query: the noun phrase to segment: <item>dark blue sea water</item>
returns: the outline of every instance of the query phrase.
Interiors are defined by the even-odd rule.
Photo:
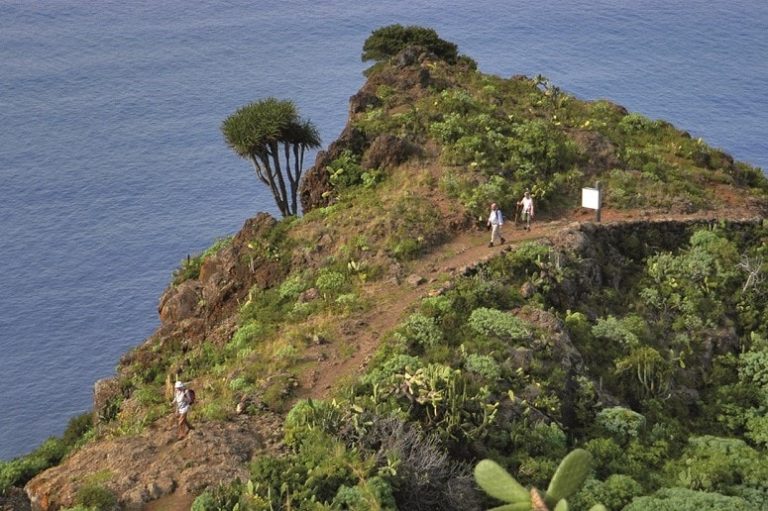
[[[156,301],[180,259],[239,229],[245,219],[261,210],[276,211],[246,164],[227,149],[219,132],[220,122],[240,105],[269,96],[294,99],[303,115],[315,121],[326,144],[334,140],[346,121],[348,98],[363,84],[360,49],[372,29],[395,22],[430,26],[478,61],[481,70],[503,76],[544,74],[564,89],[586,99],[608,98],[653,118],[663,118],[750,163],[768,170],[768,2],[761,0],[581,0],[377,1],[355,0],[289,1],[111,0],[65,0],[34,2],[0,0],[0,458],[9,458],[29,451],[49,435],[62,433],[69,417],[90,408],[93,381],[112,374],[120,355],[146,338],[158,325]]]

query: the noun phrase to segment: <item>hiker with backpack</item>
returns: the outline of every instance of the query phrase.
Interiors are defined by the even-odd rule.
[[[189,431],[193,429],[190,425],[187,419],[187,415],[190,407],[194,402],[195,398],[194,390],[186,388],[185,384],[180,381],[176,381],[174,388],[175,388],[173,403],[176,405],[177,425],[177,438],[180,440],[186,437]]]
[[[493,247],[495,239],[498,237],[500,240],[500,244],[504,244],[506,240],[504,238],[501,234],[501,227],[503,224],[503,216],[501,210],[498,208],[496,203],[491,203],[491,209],[487,224],[491,229],[491,239],[488,246]]]

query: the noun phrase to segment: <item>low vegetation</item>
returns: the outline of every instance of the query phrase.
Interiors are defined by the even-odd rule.
[[[355,98],[347,131],[305,178],[324,188],[305,207],[305,216],[284,218],[250,240],[231,239],[181,264],[173,284],[198,279],[202,265],[232,250],[239,268],[271,267],[271,279],[256,282],[230,300],[232,327],[225,339],[206,332],[195,343],[178,334],[136,349],[119,367],[120,395],[100,418],[99,435],[136,435],[167,411],[163,392],[172,379],[194,380],[201,400],[190,413],[197,422],[228,420],[237,412],[255,415],[266,409],[285,414],[284,450],[251,460],[249,480],[226,482],[199,495],[193,510],[449,510],[504,509],[648,510],[657,509],[764,509],[768,496],[768,418],[768,312],[765,287],[768,228],[760,223],[685,224],[664,232],[664,225],[586,232],[581,247],[532,241],[495,257],[472,274],[455,278],[412,306],[395,326],[378,334],[380,347],[363,373],[338,387],[328,399],[311,399],[297,392],[322,356],[350,359],[354,350],[341,342],[350,326],[369,320],[376,311],[377,293],[398,293],[396,284],[424,257],[482,218],[491,199],[510,212],[525,189],[531,189],[541,215],[554,217],[575,207],[580,188],[601,180],[611,209],[685,214],[720,207],[719,187],[765,202],[768,185],[761,172],[672,127],[607,102],[578,100],[540,76],[504,78],[480,73],[472,61],[428,29],[395,25],[376,30],[364,46],[363,59],[374,61],[365,86]],[[33,467],[0,480],[12,486],[62,458],[64,450],[38,456]],[[200,300],[201,315],[216,312]],[[110,499],[103,490],[94,489],[95,498]]]

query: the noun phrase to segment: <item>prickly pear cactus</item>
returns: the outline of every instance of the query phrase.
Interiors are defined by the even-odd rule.
[[[476,480],[479,486],[488,494],[493,497],[511,504],[526,503],[530,510],[530,493],[521,485],[503,468],[493,461],[485,459],[479,462],[474,471]]]
[[[590,473],[592,457],[589,452],[582,449],[576,449],[567,455],[561,462],[550,483],[546,494],[534,488],[527,490],[518,482],[502,467],[490,460],[481,460],[475,468],[475,478],[478,484],[489,495],[508,503],[501,506],[495,507],[487,511],[570,511],[566,498],[576,493],[580,488]],[[608,511],[600,503],[592,507],[589,511]]]
[[[592,456],[588,451],[581,449],[575,449],[566,456],[561,462],[552,479],[546,492],[546,499],[549,505],[552,506],[576,493],[581,487],[589,475],[591,468]]]

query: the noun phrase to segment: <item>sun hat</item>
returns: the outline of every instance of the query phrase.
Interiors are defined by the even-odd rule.
[[[180,381],[176,381],[175,384],[175,388],[178,389],[184,388],[184,384]]]

